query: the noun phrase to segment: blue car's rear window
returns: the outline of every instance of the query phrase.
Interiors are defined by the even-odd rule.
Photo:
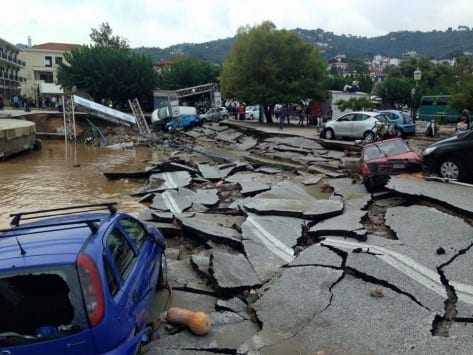
[[[17,272],[0,273],[0,312],[2,320],[0,324],[0,348],[40,342],[73,334],[87,327],[80,288],[75,267],[71,266],[25,270]]]

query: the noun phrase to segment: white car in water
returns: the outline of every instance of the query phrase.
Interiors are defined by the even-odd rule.
[[[331,140],[339,138],[344,138],[363,139],[368,142],[375,140],[376,135],[374,131],[376,124],[380,122],[389,126],[389,120],[387,116],[378,112],[351,112],[331,121],[327,122],[323,130],[323,137],[326,139]]]

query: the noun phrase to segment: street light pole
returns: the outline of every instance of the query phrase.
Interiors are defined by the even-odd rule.
[[[416,93],[417,95],[417,91],[419,83],[419,82],[422,78],[422,72],[418,67],[414,72],[414,80],[416,84],[415,89],[414,87],[411,91],[411,112],[412,118],[415,123],[416,120],[415,99],[415,97]]]

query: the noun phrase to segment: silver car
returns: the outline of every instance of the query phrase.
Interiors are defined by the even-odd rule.
[[[382,122],[384,124],[389,125],[389,120],[385,115],[378,112],[351,112],[331,121],[330,121],[325,124],[324,131],[325,139],[331,140],[338,138],[346,138],[363,139],[368,142],[375,140],[375,133],[373,130],[378,122]]]
[[[214,122],[228,119],[229,118],[229,114],[226,108],[224,107],[215,107],[217,108],[212,108],[208,110],[205,114],[200,115],[200,118],[204,120],[205,121],[214,121]]]

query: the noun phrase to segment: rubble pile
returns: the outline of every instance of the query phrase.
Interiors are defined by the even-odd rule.
[[[455,212],[444,209],[449,203],[448,195],[437,205],[442,193],[427,182],[411,182],[420,185],[418,189],[402,179],[393,179],[387,192],[375,195],[369,194],[364,187],[348,178],[343,178],[343,153],[324,150],[317,142],[295,137],[272,137],[262,140],[241,135],[238,131],[215,125],[209,125],[185,133],[186,138],[198,139],[199,144],[225,144],[233,149],[269,159],[284,160],[307,168],[280,170],[279,163],[257,163],[240,155],[240,160],[220,162],[201,154],[174,153],[169,160],[153,164],[147,171],[149,175],[145,187],[138,194],[147,206],[140,218],[161,228],[168,241],[168,278],[173,291],[173,306],[209,312],[214,327],[206,337],[197,337],[185,330],[172,328],[162,329],[160,338],[149,346],[149,354],[367,354],[419,353],[470,354],[473,341],[470,324],[473,320],[473,280],[470,275],[473,244],[473,226],[459,212],[468,212],[469,202],[456,201]],[[317,166],[317,174],[310,174],[313,166]],[[330,172],[321,174],[319,167]],[[194,152],[206,150],[199,146]]]

